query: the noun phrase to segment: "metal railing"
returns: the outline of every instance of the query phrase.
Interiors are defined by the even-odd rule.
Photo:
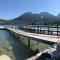
[[[51,35],[56,34],[58,37],[60,30],[60,25],[26,25],[22,27],[22,31],[23,30],[30,32],[41,34],[46,34]]]

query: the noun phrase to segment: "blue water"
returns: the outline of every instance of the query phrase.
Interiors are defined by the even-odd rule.
[[[18,39],[16,39],[12,36],[11,35],[7,30],[0,30],[0,55],[6,54],[6,55],[10,56],[12,60],[26,60],[28,57],[28,50],[22,43],[18,43],[17,40]]]

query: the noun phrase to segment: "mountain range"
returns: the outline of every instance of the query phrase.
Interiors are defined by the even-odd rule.
[[[0,24],[29,24],[27,25],[31,24],[29,25],[34,24],[42,24],[46,25],[49,24],[47,25],[56,24],[60,24],[60,13],[56,16],[53,15],[47,12],[41,12],[40,14],[29,12],[25,12],[24,14],[20,15],[20,16],[8,21],[6,20],[0,19]]]

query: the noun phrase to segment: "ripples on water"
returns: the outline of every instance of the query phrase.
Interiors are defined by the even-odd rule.
[[[28,57],[28,52],[26,48],[23,44],[20,43],[20,45],[17,41],[16,43],[16,39],[13,38],[15,37],[13,37],[9,34],[10,33],[5,30],[0,30],[0,55],[5,54],[11,57],[12,60],[26,60]]]

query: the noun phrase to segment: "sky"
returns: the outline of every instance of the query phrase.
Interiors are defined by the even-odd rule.
[[[39,13],[44,12],[48,12],[54,15],[58,15],[58,14],[60,11],[60,0],[0,0],[0,19],[8,19],[6,20],[11,19],[12,19],[17,17],[21,15],[26,12]]]

